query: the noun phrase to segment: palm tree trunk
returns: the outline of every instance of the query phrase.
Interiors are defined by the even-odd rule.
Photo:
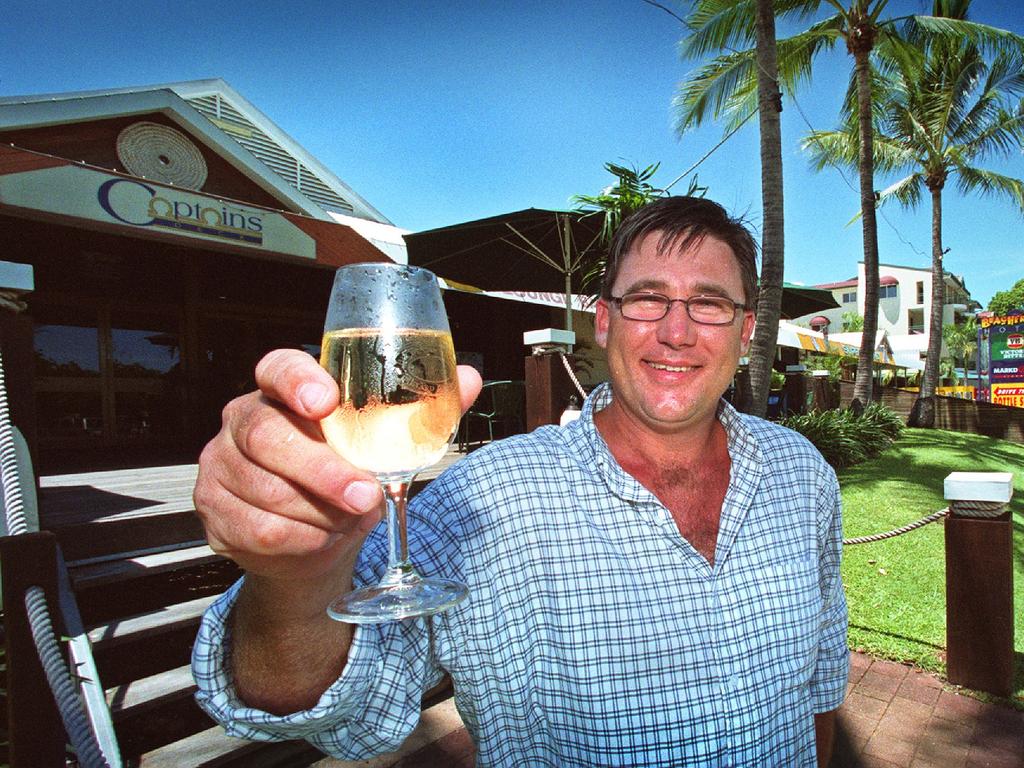
[[[935,414],[934,396],[939,377],[940,361],[943,338],[942,333],[945,286],[944,279],[942,237],[942,220],[941,185],[929,185],[932,204],[932,274],[931,303],[929,321],[929,334],[926,361],[919,396],[911,412],[911,426],[930,428],[934,426]]]
[[[751,385],[751,400],[747,411],[762,418],[766,414],[772,367],[776,352],[784,270],[784,216],[780,113],[782,108],[777,72],[775,21],[771,0],[757,0],[756,46],[763,212],[762,257],[759,295],[756,312],[756,325],[749,356],[749,369]]]
[[[865,39],[859,44],[850,46],[854,55],[859,115],[859,178],[865,278],[862,340],[859,352],[853,403],[854,408],[865,406],[872,401],[873,362],[878,322],[878,300],[879,264],[874,186],[873,181],[874,162],[873,151],[872,102],[869,62],[871,39]]]

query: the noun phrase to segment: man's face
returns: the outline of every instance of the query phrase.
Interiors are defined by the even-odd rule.
[[[669,433],[713,420],[719,399],[730,384],[740,356],[746,353],[754,322],[753,309],[739,310],[733,324],[721,326],[699,325],[689,318],[684,304],[672,303],[667,315],[659,321],[639,321],[623,318],[617,305],[600,299],[596,307],[595,334],[597,343],[606,349],[614,395],[613,405],[628,418],[658,432]],[[675,244],[659,251],[660,231],[645,235],[623,259],[611,293],[617,297],[636,292],[653,292],[672,298],[687,298],[698,295],[724,296],[738,303],[745,303],[740,269],[730,248],[718,239],[708,236],[683,251]]]

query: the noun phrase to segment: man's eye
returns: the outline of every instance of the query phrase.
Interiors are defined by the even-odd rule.
[[[652,308],[656,308],[664,306],[666,300],[663,297],[651,295],[642,295],[638,296],[627,297],[627,303],[635,307]]]

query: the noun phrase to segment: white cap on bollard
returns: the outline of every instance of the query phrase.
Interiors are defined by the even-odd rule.
[[[1009,502],[1013,493],[1013,474],[1008,472],[952,472],[944,479],[944,496],[947,501],[975,501],[1005,504]]]

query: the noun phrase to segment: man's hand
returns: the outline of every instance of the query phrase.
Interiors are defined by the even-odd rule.
[[[252,574],[289,581],[317,579],[334,570],[340,561],[353,558],[365,537],[380,518],[383,508],[382,494],[375,477],[346,463],[323,441],[318,422],[338,406],[338,384],[307,354],[297,350],[277,350],[264,357],[256,368],[256,380],[260,391],[235,399],[224,408],[222,429],[201,454],[194,500],[213,550],[230,558]],[[480,378],[476,371],[463,365],[459,370],[463,410],[467,409],[480,391]]]

